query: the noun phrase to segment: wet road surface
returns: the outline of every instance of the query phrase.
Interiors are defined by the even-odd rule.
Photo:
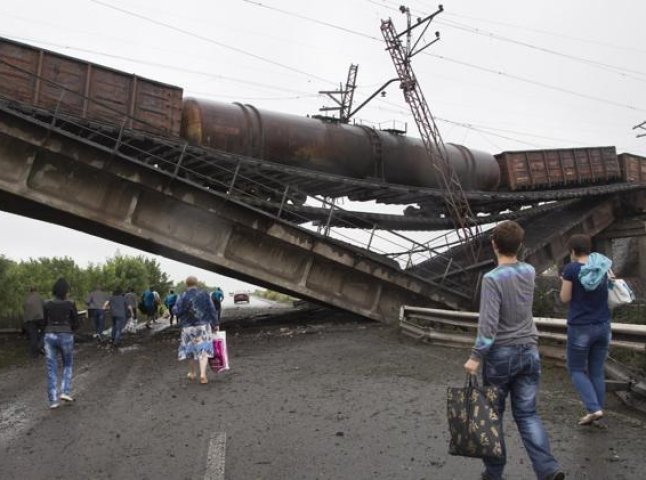
[[[448,431],[445,418],[445,387],[463,384],[462,366],[468,351],[420,344],[383,325],[362,321],[314,320],[303,313],[302,325],[236,327],[227,324],[231,371],[212,378],[207,386],[188,382],[184,363],[176,361],[178,330],[167,330],[154,336],[143,333],[126,337],[126,348],[114,353],[87,343],[76,348],[74,378],[74,405],[53,410],[47,409],[43,360],[0,371],[0,479],[268,479],[426,479],[430,480],[479,479],[480,461],[447,455]],[[570,479],[643,479],[646,447],[646,418],[623,407],[612,395],[609,399],[605,429],[575,425],[582,411],[563,369],[545,365],[539,407],[551,438],[553,450]],[[535,478],[515,428],[507,414],[505,427],[509,456],[506,479],[529,479]]]

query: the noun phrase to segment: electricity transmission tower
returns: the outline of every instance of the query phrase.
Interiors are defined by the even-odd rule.
[[[419,46],[434,17],[443,11],[441,4],[437,11],[423,19],[417,19],[416,23],[412,25],[410,10],[402,6],[399,10],[407,16],[407,29],[398,34],[391,19],[382,20],[381,29],[387,48],[395,67],[405,99],[409,105],[431,163],[438,173],[441,184],[446,193],[444,197],[446,208],[452,220],[461,243],[468,249],[474,263],[479,260],[480,250],[479,234],[480,230],[463,189],[459,178],[449,161],[447,151],[433,116],[426,101],[411,65],[411,59],[434,43],[439,40],[439,32],[434,33],[436,37],[433,41]],[[412,32],[419,27],[424,27],[417,38],[413,41]],[[401,40],[405,36],[405,44]]]

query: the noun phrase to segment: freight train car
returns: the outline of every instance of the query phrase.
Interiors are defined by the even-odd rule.
[[[182,89],[0,37],[0,99],[24,103],[95,122],[103,122],[171,137],[181,136],[191,143],[272,162],[349,177],[420,187],[437,187],[441,185],[437,171],[430,162],[421,140],[363,126],[328,122],[312,118],[258,110],[251,105],[229,104],[190,98],[182,100]],[[495,155],[448,143],[446,147],[449,162],[455,170],[464,189],[489,191],[557,188],[615,181],[622,178],[628,181],[646,181],[646,159],[626,153],[618,160],[614,147],[603,147],[505,152]]]
[[[621,168],[623,181],[635,183],[646,183],[646,157],[639,156],[628,153],[623,153],[618,156]]]
[[[181,88],[146,79],[117,70],[6,39],[0,37],[0,96],[10,100],[29,104],[49,110],[80,117],[89,120],[125,126],[127,128],[172,136],[179,134],[183,92]]]
[[[600,182],[608,182],[621,178],[621,171],[615,147],[594,147],[590,148],[560,149],[505,152],[495,155],[501,169],[502,185],[511,190],[546,188],[580,185],[585,185]]]

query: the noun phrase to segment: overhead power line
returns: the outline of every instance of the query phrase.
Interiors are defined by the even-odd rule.
[[[646,112],[645,109],[579,92],[541,82],[499,70],[474,64],[427,52],[422,53],[439,59],[507,78],[551,90],[610,105],[635,111]],[[241,0],[246,3],[278,12],[314,23],[332,28],[357,36],[379,42],[382,42],[378,38],[356,30],[326,22],[310,17],[274,7],[254,0]]]
[[[538,148],[543,146],[525,141],[518,138],[500,134],[495,132],[509,133],[518,135],[555,141],[558,142],[564,142],[574,143],[587,146],[588,142],[582,142],[579,140],[575,140],[536,134],[514,130],[467,122],[456,121],[440,117],[435,117],[438,121],[477,132],[486,135],[513,141],[522,144]],[[403,114],[408,114],[407,110],[391,102],[386,101],[383,99],[379,99],[380,102],[395,107],[393,108],[376,107],[381,110],[394,113]]]
[[[109,58],[128,61],[136,64],[152,66],[180,72],[198,75],[213,79],[217,79],[221,80],[261,87],[261,88],[287,92],[297,94],[301,97],[318,96],[309,91],[305,91],[287,88],[267,83],[258,82],[251,80],[210,73],[202,70],[186,68],[152,61],[114,54],[96,50],[77,47],[71,47],[66,45],[24,37],[2,34],[18,40],[46,45],[62,49],[69,50],[103,56]]]
[[[438,20],[438,23],[446,26],[452,28],[482,36],[499,41],[515,44],[523,47],[563,58],[614,73],[627,78],[632,78],[638,81],[646,82],[646,73],[628,68],[609,64],[599,61],[559,51],[538,45],[529,42],[508,37],[498,33],[486,30],[454,21]],[[385,4],[381,4],[373,0],[364,0],[369,3],[381,6],[385,6],[391,10],[398,11],[398,7],[395,2],[389,1],[390,7]],[[422,16],[429,14],[421,12]]]
[[[241,0],[244,2],[259,7],[281,13],[285,15],[304,20],[320,25],[335,29],[340,31],[379,42],[383,41],[379,37],[360,32],[356,30],[331,23],[297,13],[289,11],[253,0]]]
[[[588,39],[551,31],[534,28],[529,26],[503,22],[450,12],[447,12],[447,16],[462,18],[471,20],[514,28],[532,32],[557,38],[561,38],[604,47],[620,50],[636,52],[646,54],[646,50],[640,48],[623,45],[618,45],[591,39]]]
[[[646,82],[646,73],[639,71],[594,60],[558,51],[520,40],[518,40],[501,35],[497,33],[484,30],[455,22],[445,20],[437,22],[448,27],[457,29],[492,39],[509,43],[563,58],[615,73],[624,77],[635,79],[639,81]]]
[[[89,0],[93,3],[145,21],[156,25],[161,26],[192,37],[247,56],[278,67],[315,79],[332,84],[336,83],[329,80],[290,66],[253,53],[237,47],[229,45],[219,41],[175,26],[140,14],[135,12],[111,5],[99,0]]]
[[[646,112],[646,109],[633,106],[591,95],[552,85],[516,75],[511,74],[491,68],[481,66],[467,62],[454,59],[440,55],[428,53],[428,55],[445,61],[461,65],[489,73],[517,80],[521,82],[530,84],[558,92],[565,93],[582,98],[599,102],[634,111]]]

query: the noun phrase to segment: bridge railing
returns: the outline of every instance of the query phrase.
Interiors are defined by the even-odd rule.
[[[438,345],[467,347],[474,344],[478,320],[478,313],[425,308],[410,306],[401,306],[399,322],[401,332],[416,339],[431,342]],[[634,368],[610,358],[605,365],[607,390],[616,392],[628,404],[646,412],[646,378],[641,378],[635,372]],[[611,347],[639,353],[646,353],[646,325],[611,323],[612,334]],[[563,342],[567,341],[567,321],[563,319],[533,317],[541,338]],[[543,356],[565,362],[565,347],[551,344],[541,344],[540,348]]]
[[[412,306],[402,306],[400,312],[400,326],[403,332],[412,336],[449,343],[468,344],[473,344],[478,321],[478,313],[416,307]],[[633,351],[646,353],[646,325],[611,323],[612,334],[611,347],[616,347]],[[567,321],[563,319],[535,317],[534,321],[541,338],[563,341],[567,340]],[[452,327],[453,331],[447,332],[447,327]]]

